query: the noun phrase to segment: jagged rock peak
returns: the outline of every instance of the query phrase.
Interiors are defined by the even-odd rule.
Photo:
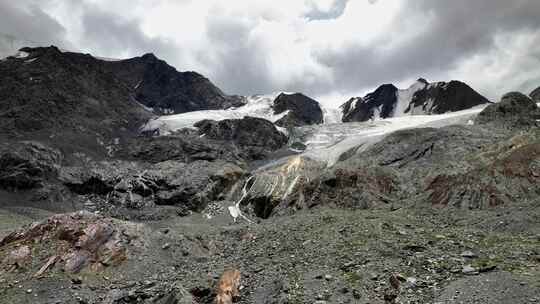
[[[154,53],[147,53],[140,57],[143,59],[147,61],[155,61],[159,60],[155,55]]]
[[[417,82],[426,84],[427,86],[429,83],[426,79],[421,77],[422,78],[417,79]]]
[[[530,94],[531,99],[536,102],[539,103],[540,103],[540,87],[536,88],[538,89],[533,90]]]
[[[350,100],[346,104],[342,106],[343,114],[342,122],[351,122],[356,121],[360,122],[378,118],[386,118],[390,117],[397,101],[397,94],[398,88],[391,84],[383,84],[377,88],[374,92],[368,94],[363,98],[354,98]]]

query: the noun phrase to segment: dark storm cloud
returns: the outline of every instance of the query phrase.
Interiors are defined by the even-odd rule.
[[[89,5],[84,7],[82,19],[83,33],[82,38],[83,44],[89,46],[93,49],[98,50],[100,56],[116,57],[120,54],[131,57],[135,56],[139,56],[145,53],[153,53],[157,56],[168,60],[172,63],[176,63],[179,53],[175,45],[158,38],[150,38],[141,31],[139,19],[127,19],[117,14],[101,10],[98,8]]]
[[[19,44],[27,42],[31,44],[44,44],[48,45],[53,44],[63,47],[71,46],[65,39],[65,28],[52,17],[47,14],[37,6],[27,1],[20,1],[16,3],[11,1],[0,1],[0,33],[2,36],[0,49],[7,49],[18,48],[24,46]],[[16,45],[8,45],[10,44],[18,44]]]
[[[318,8],[313,1],[309,1],[310,11],[304,15],[309,20],[320,20],[335,19],[339,17],[344,13],[348,0],[336,0],[331,9],[327,11],[323,11]]]
[[[450,1],[420,0],[416,1],[408,1],[392,26],[397,30],[408,26],[404,23],[414,19],[419,32],[423,31],[422,35],[399,45],[391,50],[385,47],[393,42],[384,36],[373,44],[365,46],[353,45],[337,50],[325,50],[314,52],[319,61],[333,69],[338,89],[351,90],[375,86],[384,83],[433,74],[440,74],[456,66],[463,60],[487,51],[494,47],[494,38],[499,33],[540,29],[540,19],[537,14],[540,10],[540,0],[519,0],[515,1],[499,0],[456,0]],[[428,24],[422,24],[422,19],[434,21]]]

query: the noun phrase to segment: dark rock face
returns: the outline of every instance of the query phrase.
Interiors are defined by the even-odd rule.
[[[440,114],[464,110],[479,105],[489,103],[487,99],[479,94],[466,84],[462,82],[456,81],[433,83],[429,83],[424,79],[420,79],[412,86],[406,90],[399,90],[394,86],[390,84],[381,85],[376,91],[367,95],[363,98],[353,98],[341,106],[343,114],[343,122],[360,122],[367,121],[374,118],[389,118],[398,115],[418,115]],[[402,108],[403,113],[395,113]]]
[[[504,95],[499,103],[493,104],[489,106],[480,113],[476,119],[476,123],[481,124],[491,124],[495,127],[500,128],[506,128],[511,129],[516,128],[523,129],[531,127],[538,126],[537,119],[540,119],[540,110],[536,104],[528,97],[521,93],[516,92],[512,92]]]
[[[536,89],[530,93],[530,95],[531,99],[537,103],[539,103],[540,101],[540,87]]]
[[[138,164],[130,162],[117,161],[111,162],[90,163],[86,166],[62,167],[59,174],[59,180],[73,192],[83,197],[90,198],[97,209],[118,217],[124,218],[132,214],[137,216],[145,213],[138,214],[132,210],[139,210],[144,213],[147,208],[153,208],[160,205],[175,206],[181,214],[188,211],[200,211],[210,202],[216,200],[245,174],[244,170],[233,164],[222,161],[196,161],[189,163],[185,163],[177,161],[167,161],[154,164]]]
[[[427,86],[426,88],[415,93],[409,107],[405,112],[407,113],[411,112],[415,108],[421,108],[423,113],[432,114],[441,114],[449,112],[453,112],[471,108],[478,105],[490,103],[489,101],[465,83],[458,81],[451,81],[447,83],[443,82],[435,83]]]
[[[142,56],[126,60],[107,62],[102,62],[103,66],[134,91],[136,100],[148,107],[153,108],[156,114],[176,114],[199,110],[222,109],[241,105],[245,102],[241,96],[229,96],[225,94],[209,80],[196,72],[180,72],[152,54],[146,54]]]
[[[114,155],[123,158],[146,161],[155,163],[170,160],[176,160],[184,162],[190,162],[198,160],[212,161],[221,159],[236,163],[241,163],[264,159],[270,154],[284,147],[287,143],[287,137],[276,129],[271,122],[258,118],[246,117],[242,119],[225,120],[221,121],[204,120],[196,124],[197,130],[182,130],[176,134],[169,136],[131,139]]]
[[[231,144],[214,140],[201,138],[197,133],[191,131],[178,135],[131,139],[114,155],[117,157],[132,160],[140,160],[153,163],[162,162],[168,160],[175,160],[185,162],[190,162],[198,160],[204,160],[211,161],[219,159],[225,159],[230,161],[239,162],[243,160],[243,156],[240,150],[235,150]]]
[[[275,114],[280,114],[289,111],[289,113],[275,123],[277,125],[283,127],[293,127],[307,125],[319,124],[323,123],[323,113],[318,102],[300,93],[290,94],[281,93],[274,101],[273,108]]]
[[[356,121],[358,122],[367,121],[376,115],[381,118],[386,118],[391,117],[396,103],[397,103],[397,96],[396,94],[398,90],[393,84],[386,84],[379,87],[374,92],[367,95],[363,98],[354,98],[350,100],[344,105],[342,106],[343,112],[343,122],[351,122]]]
[[[195,124],[202,136],[217,140],[229,141],[241,146],[246,146],[266,148],[273,151],[282,148],[287,142],[287,138],[283,133],[279,132],[271,122],[264,119],[251,117],[246,117],[242,119],[229,119],[220,121],[204,120]]]
[[[152,115],[136,102],[132,96],[131,91],[126,85],[112,74],[103,71],[101,62],[88,55],[73,53],[63,53],[55,47],[25,49],[21,49],[29,54],[28,58],[9,58],[0,64],[0,134],[10,136],[42,138],[46,137],[51,138],[56,136],[74,146],[87,145],[99,146],[96,137],[103,141],[116,137],[136,132],[139,126]]]
[[[11,190],[22,190],[36,188],[42,186],[46,179],[56,176],[63,155],[58,151],[36,142],[23,142],[18,144],[3,145],[0,149],[0,188]]]

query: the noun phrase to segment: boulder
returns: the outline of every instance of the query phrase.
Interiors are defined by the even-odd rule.
[[[283,133],[279,132],[271,122],[264,119],[251,117],[245,117],[241,119],[229,119],[218,121],[208,120],[204,120],[194,124],[199,130],[200,135],[211,139],[232,142],[238,146],[249,147],[258,147],[274,151],[279,149],[286,145],[287,141],[287,137]]]
[[[0,188],[11,190],[23,190],[41,187],[47,179],[56,176],[62,157],[61,152],[37,142],[29,141],[24,142],[10,143],[3,144],[0,148]]]
[[[533,100],[521,93],[517,92],[511,92],[504,95],[499,103],[493,104],[484,109],[477,117],[475,121],[477,124],[484,125],[489,124],[497,128],[510,129],[508,130],[519,129],[525,129],[538,126],[539,124],[537,120],[540,119],[540,110]]]

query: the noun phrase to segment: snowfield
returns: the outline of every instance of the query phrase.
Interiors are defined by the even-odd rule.
[[[307,147],[303,155],[312,159],[324,162],[329,166],[335,164],[343,153],[355,147],[362,146],[361,151],[382,139],[385,135],[399,130],[424,127],[441,127],[456,124],[471,124],[475,116],[484,109],[487,105],[483,105],[476,107],[461,111],[437,115],[421,115],[403,116],[385,119],[376,120],[371,122],[353,123],[326,124],[315,126],[309,126],[300,128],[300,133],[303,133],[304,143]]]
[[[208,110],[191,112],[173,115],[160,116],[156,119],[150,121],[143,127],[143,131],[159,129],[161,135],[167,135],[177,130],[185,128],[192,128],[195,123],[207,119],[218,121],[228,119],[240,119],[248,116],[262,118],[274,122],[287,115],[287,111],[278,115],[274,115],[272,107],[274,99],[282,92],[268,95],[259,95],[247,97],[247,102],[244,106],[222,110]]]

